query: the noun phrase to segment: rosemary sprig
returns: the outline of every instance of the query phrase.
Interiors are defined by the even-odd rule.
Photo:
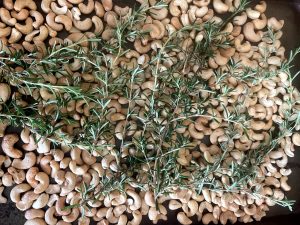
[[[204,187],[216,192],[220,190],[231,193],[246,192],[254,197],[265,198],[250,190],[249,181],[255,183],[257,170],[260,164],[264,162],[265,156],[278,147],[281,141],[299,125],[300,115],[294,108],[296,103],[293,94],[292,84],[293,78],[290,71],[291,64],[300,49],[296,50],[278,71],[270,71],[266,68],[248,68],[233,60],[227,65],[227,70],[214,70],[214,89],[210,82],[201,78],[201,73],[208,67],[207,61],[215,56],[217,50],[228,48],[232,44],[227,34],[221,31],[227,22],[244,10],[248,2],[242,0],[240,6],[221,24],[209,21],[200,25],[195,23],[184,27],[164,38],[161,48],[151,52],[149,62],[145,65],[134,64],[133,69],[118,63],[130,49],[130,43],[148,33],[140,31],[139,27],[145,20],[151,8],[167,6],[162,2],[147,8],[141,7],[124,18],[120,18],[114,31],[114,37],[108,42],[99,37],[80,41],[71,45],[54,46],[48,49],[48,53],[42,58],[37,58],[35,53],[16,52],[12,54],[0,53],[0,80],[13,86],[13,94],[22,98],[14,97],[4,104],[0,116],[0,121],[8,119],[13,126],[29,127],[34,134],[47,138],[54,146],[65,145],[73,148],[77,147],[91,152],[96,151],[102,156],[110,153],[117,159],[118,171],[107,169],[109,175],[102,176],[100,186],[96,188],[84,182],[77,191],[81,193],[81,204],[72,207],[81,207],[83,214],[90,201],[95,201],[115,190],[122,192],[127,183],[141,190],[153,190],[156,199],[162,195],[170,193],[176,188],[189,188],[200,193]],[[242,102],[229,103],[228,107],[220,103],[217,107],[214,101],[221,102],[222,97],[230,96],[236,90],[228,84],[228,78],[234,78],[247,87],[242,95],[250,91],[247,85],[255,85],[263,80],[277,76],[281,71],[288,74],[289,84],[286,88],[290,96],[286,101],[289,106],[283,122],[277,125],[279,132],[270,131],[270,141],[245,153],[245,157],[240,163],[232,162],[229,166],[225,160],[229,155],[237,135],[237,129],[242,129],[242,135],[247,136],[251,118],[246,112],[240,112]],[[217,144],[220,151],[214,164],[207,162],[202,158],[192,157],[188,165],[178,163],[179,151],[184,150],[200,153],[197,143],[205,140],[195,140],[186,132],[190,123],[196,123],[197,118],[203,118],[210,122],[223,121],[218,124],[225,132],[226,140]],[[115,129],[118,121],[110,121],[110,115],[117,112],[125,114],[125,124],[122,132],[123,140],[116,140]],[[192,31],[203,34],[203,40],[184,48],[183,43]],[[220,185],[215,175],[225,175],[230,173],[230,185]],[[171,55],[182,52],[184,60],[172,61],[173,65],[168,65]],[[131,131],[128,125],[133,120],[136,124],[136,134],[126,135]],[[111,107],[111,103],[122,97],[123,103],[116,109]],[[141,88],[141,83],[153,80],[152,89]],[[221,115],[208,114],[210,109],[220,108]],[[278,204],[290,207],[292,202],[273,200]],[[191,67],[196,65],[200,68],[191,75]],[[84,42],[88,43],[88,47],[81,47]],[[45,108],[52,107],[50,114]],[[46,91],[46,96],[41,95],[41,91]]]

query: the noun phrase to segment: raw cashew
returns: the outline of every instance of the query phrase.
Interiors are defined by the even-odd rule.
[[[40,172],[35,176],[35,180],[37,180],[39,182],[37,186],[34,189],[34,193],[39,194],[43,192],[48,188],[49,184],[49,177],[46,173],[42,172]]]
[[[184,212],[179,212],[177,215],[177,219],[180,223],[184,225],[188,225],[192,223],[192,221],[188,218]]]
[[[288,177],[286,176],[282,176],[280,179],[280,184],[281,188],[285,191],[290,191],[291,189],[291,188],[287,183]]]
[[[247,16],[251,19],[254,20],[259,18],[260,16],[260,12],[252,9],[251,8],[247,8],[246,11]]]
[[[25,22],[25,25],[22,25],[18,23],[15,24],[15,28],[21,32],[21,33],[26,35],[32,32],[33,30],[33,21],[31,17],[28,17]]]
[[[169,201],[169,209],[172,210],[176,210],[182,207],[182,203],[181,203],[176,200],[173,199]]]
[[[48,26],[55,31],[61,31],[63,29],[63,25],[55,22],[55,20],[56,14],[52,12],[51,12],[49,13],[48,13],[46,17],[46,21]]]
[[[215,218],[214,217],[212,213],[207,213],[203,215],[202,219],[202,223],[205,225],[206,225],[212,222],[212,223],[217,224],[218,220]]]
[[[49,195],[47,193],[43,193],[33,202],[32,207],[34,209],[39,209],[44,208],[47,204],[49,200]]]
[[[267,22],[268,26],[269,27],[275,30],[276,31],[280,30],[280,28],[281,30],[284,24],[284,20],[282,20],[278,21],[275,17],[273,17],[267,20],[269,21]]]
[[[87,164],[81,165],[82,166],[76,164],[76,161],[72,160],[71,160],[69,164],[69,167],[72,172],[77,175],[82,175],[86,173],[88,169],[88,165],[85,165]]]
[[[51,2],[50,7],[51,5],[51,10],[57,15],[63,15],[67,13],[68,7],[65,5],[61,7],[58,6],[56,2]]]
[[[220,216],[220,220],[221,224],[225,225],[229,220],[232,224],[236,223],[237,219],[237,215],[236,217],[233,212],[229,211],[225,211],[227,212],[222,212]]]
[[[41,154],[42,153],[48,153],[50,150],[50,141],[45,139],[46,138],[38,137],[37,136],[38,141],[37,146],[37,152]]]
[[[11,95],[11,89],[9,85],[5,83],[0,83],[0,106],[3,103],[7,102]],[[4,128],[1,128],[1,124],[5,124],[1,122],[0,125],[0,130]]]
[[[260,3],[255,6],[255,10],[259,11],[260,13],[264,13],[266,11],[267,5],[265,1],[260,1]]]
[[[254,30],[254,26],[253,22],[249,22],[245,24],[243,28],[243,32],[245,36],[245,37],[248,41],[255,42],[259,42],[262,38],[262,32],[260,31],[259,30],[256,34]]]
[[[37,218],[44,218],[45,212],[41,209],[30,209],[25,212],[25,216],[26,220],[31,220]]]
[[[87,18],[82,21],[78,20],[74,20],[73,22],[75,27],[79,30],[82,31],[86,31],[90,29],[92,27],[93,23],[91,19],[89,18]]]
[[[137,210],[132,212],[133,219],[126,224],[128,225],[139,225],[141,223],[142,219],[142,213],[141,215],[140,211]]]
[[[72,223],[73,222],[77,219],[80,213],[79,209],[77,208],[73,208],[70,214],[65,216],[62,216],[63,220],[66,222]]]
[[[96,35],[100,35],[103,31],[104,30],[104,26],[102,21],[101,18],[97,17],[98,16],[94,16],[92,17],[92,21],[93,23],[95,28],[94,32]]]
[[[11,190],[10,195],[10,197],[12,201],[16,203],[20,201],[21,201],[20,195],[25,192],[29,191],[31,188],[32,187],[28,184],[26,183],[22,183],[17,185]]]
[[[171,15],[176,17],[180,15],[182,13],[186,13],[188,9],[188,4],[186,0],[172,0],[169,6],[169,11],[171,14]]]
[[[8,10],[4,8],[0,8],[0,17],[1,21],[10,26],[14,26],[16,24],[17,20],[14,18],[12,18]]]
[[[72,21],[68,16],[64,15],[60,15],[56,16],[54,21],[59,24],[63,24],[66,30],[69,31],[71,30],[72,26]],[[75,25],[75,20],[74,23]]]
[[[21,11],[24,8],[28,8],[32,10],[37,10],[37,8],[36,3],[32,0],[16,0],[14,5],[14,9],[17,11]]]
[[[149,191],[148,190],[145,194],[144,199],[146,204],[151,207],[155,207],[156,206],[153,192]]]
[[[220,14],[224,14],[225,13],[229,10],[229,6],[225,3],[222,2],[222,0],[213,0],[213,7],[216,12]]]
[[[30,16],[34,18],[34,22],[32,24],[35,29],[38,29],[44,22],[44,18],[43,16],[40,12],[36,11],[30,11]]]
[[[65,196],[66,195],[72,191],[74,190],[76,183],[76,175],[74,173],[67,171],[69,172],[66,172],[65,178],[65,182],[63,184],[61,188],[61,196]]]
[[[101,0],[103,7],[105,10],[106,11],[111,11],[113,7],[113,3],[112,0]]]
[[[294,133],[292,137],[292,141],[294,145],[299,146],[300,146],[300,134],[298,133]]]
[[[27,19],[29,15],[29,11],[27,9],[23,9],[19,12],[13,11],[11,12],[11,16],[18,20],[25,20]]]
[[[7,203],[7,198],[6,198],[3,196],[2,195],[4,188],[3,186],[0,186],[0,204]]]
[[[11,10],[13,9],[14,4],[13,0],[3,0],[3,4],[6,9]]]
[[[14,159],[12,163],[12,166],[16,168],[17,169],[25,170],[30,168],[34,166],[36,162],[36,155],[32,152],[28,152],[30,153],[26,153],[24,158],[23,160],[19,159]]]
[[[11,174],[13,178],[13,181],[17,184],[18,184],[22,183],[25,179],[25,174],[24,170],[17,170],[17,169],[13,167],[9,167],[7,170],[9,174]]]
[[[47,225],[44,219],[40,218],[36,218],[28,220],[27,220],[24,225]]]
[[[1,146],[3,150],[6,155],[12,158],[21,158],[23,155],[23,153],[19,150],[15,148],[14,149],[14,144],[18,142],[19,138],[17,134],[8,134],[3,137]]]
[[[47,224],[51,225],[55,225],[57,221],[57,218],[54,217],[54,215],[56,211],[55,212],[55,207],[53,206],[49,208],[48,208],[45,213],[45,220]]]
[[[133,204],[129,206],[130,209],[134,211],[140,209],[141,207],[141,200],[140,196],[134,191],[129,189],[126,191],[127,195],[128,195],[133,198]]]

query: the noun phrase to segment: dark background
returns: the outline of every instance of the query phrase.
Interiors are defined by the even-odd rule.
[[[296,200],[292,213],[286,208],[284,208],[275,206],[271,207],[270,211],[266,217],[261,220],[263,221],[250,223],[248,225],[279,225],[283,224],[296,225],[300,225],[300,180],[299,182],[300,174],[300,150],[297,148],[294,158],[290,158],[288,165],[293,171],[289,177],[288,184],[292,187],[291,191],[287,193],[287,197],[292,200]],[[288,56],[290,50],[300,46],[300,0],[265,0],[268,4],[266,15],[269,17],[275,17],[278,19],[284,19],[285,23],[283,30],[282,44],[286,49],[286,56]],[[15,206],[15,203],[12,203],[9,199],[9,202],[5,204],[0,204],[0,225],[22,225],[25,223],[24,212],[20,212]],[[176,219],[176,213],[171,211],[168,215],[168,221],[162,221],[158,223],[162,225],[170,224],[175,225],[179,224]],[[122,6],[127,5],[132,6],[135,0],[118,0],[113,2],[115,2]],[[299,55],[294,63],[295,65],[294,70],[295,72],[300,70],[300,57]],[[300,77],[299,79],[295,79],[294,84],[300,90]],[[146,218],[142,221],[142,225],[149,224],[153,224]],[[4,194],[5,197],[9,198],[9,190],[6,190]],[[252,5],[260,1],[254,0]],[[2,5],[2,0],[0,0],[0,5]],[[40,2],[39,0],[35,2]],[[12,132],[13,130],[8,131]]]

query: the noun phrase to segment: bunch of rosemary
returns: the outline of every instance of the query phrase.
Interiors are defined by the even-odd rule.
[[[292,62],[299,49],[276,71],[271,71],[266,68],[249,68],[234,60],[229,63],[226,70],[218,69],[214,71],[215,84],[205,79],[201,75],[208,67],[208,60],[214,56],[217,50],[231,47],[232,43],[227,33],[221,31],[233,17],[245,9],[247,2],[243,0],[241,5],[221,24],[209,21],[202,24],[194,24],[186,26],[162,39],[160,46],[149,53],[149,62],[143,63],[132,62],[124,56],[133,49],[131,41],[148,37],[148,31],[141,31],[140,26],[146,19],[150,8],[140,7],[125,19],[119,20],[114,31],[114,37],[109,42],[97,37],[69,45],[51,46],[44,58],[37,58],[35,53],[30,54],[19,51],[10,53],[0,52],[0,80],[11,85],[13,92],[11,100],[1,106],[0,121],[8,121],[12,127],[28,127],[34,134],[49,139],[54,147],[67,146],[72,148],[77,147],[92,152],[97,151],[100,158],[110,153],[114,156],[118,167],[116,171],[110,171],[114,176],[102,177],[101,188],[95,194],[94,187],[84,183],[79,190],[82,194],[82,206],[92,199],[98,199],[100,195],[105,195],[116,189],[122,191],[126,183],[142,190],[152,190],[157,198],[178,188],[189,188],[201,193],[203,187],[213,191],[221,191],[233,193],[243,192],[261,198],[270,198],[259,194],[254,187],[258,181],[257,172],[266,155],[280,145],[281,140],[292,132],[299,124],[300,113],[294,107],[297,103],[293,97],[292,78],[290,70]],[[229,85],[228,79],[233,78],[246,85],[244,96],[251,91],[250,85],[256,85],[262,80],[277,76],[281,71],[289,75],[290,86],[285,88],[291,97],[285,101],[290,105],[282,123],[276,125],[278,129],[269,131],[270,138],[254,149],[247,151],[241,162],[232,161],[228,164],[226,160],[233,149],[232,144],[242,135],[246,136],[250,128],[251,117],[246,111],[242,100],[225,105],[223,98],[234,95],[235,89]],[[197,141],[186,132],[179,132],[200,117],[204,118],[210,123],[218,123],[224,130],[225,139],[217,144],[221,151],[216,156],[213,164],[201,157],[194,157],[185,165],[178,163],[179,153],[183,150],[196,154],[202,154],[198,146],[200,142],[209,144],[205,137]],[[121,98],[125,101],[121,110],[125,117],[122,131],[117,139],[115,131],[117,124],[109,119],[112,111],[110,103]],[[192,31],[201,32],[204,36],[201,42],[193,43],[186,48],[183,44]],[[81,101],[83,109],[68,111],[68,107]],[[293,202],[285,200],[273,200],[278,204],[290,207]],[[223,184],[217,179],[222,176],[229,177],[229,184]],[[141,88],[142,84],[151,81],[151,88]],[[85,80],[83,74],[90,74],[93,79]],[[220,115],[212,113],[217,108],[221,111]],[[163,2],[153,7],[164,7]],[[177,59],[177,53],[182,59]],[[74,69],[75,65],[81,65]]]

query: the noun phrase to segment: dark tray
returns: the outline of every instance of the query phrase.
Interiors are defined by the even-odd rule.
[[[294,225],[300,225],[300,184],[299,180],[300,174],[300,148],[295,153],[295,158],[289,158],[288,167],[292,169],[292,173],[289,177],[288,183],[292,187],[291,191],[287,193],[287,197],[292,200],[297,200],[294,206],[292,212],[285,208],[278,206],[271,207],[266,217],[259,222],[247,223],[250,225],[281,225],[285,224]],[[300,0],[265,0],[268,4],[266,15],[269,17],[275,17],[278,19],[284,19],[285,23],[283,30],[282,44],[286,49],[286,56],[288,56],[290,50],[292,50],[300,46]],[[25,223],[24,212],[19,211],[15,206],[9,199],[7,204],[0,204],[0,225],[22,225]],[[175,225],[179,224],[176,218],[176,214],[172,211],[168,213],[168,221],[162,221],[157,224],[164,225],[170,224]],[[114,2],[118,3],[119,2],[121,6],[132,4],[136,0],[115,0]],[[298,56],[294,62],[295,66],[293,69],[295,72],[300,70],[300,56]],[[294,80],[294,84],[300,91],[300,77]],[[148,225],[153,224],[146,218],[142,221],[142,225]],[[4,194],[5,197],[9,198],[9,190],[6,190]],[[251,4],[257,3],[260,1],[253,0]],[[10,129],[9,132],[14,132],[16,129]],[[2,4],[2,0],[0,0],[0,5]],[[202,223],[194,223],[198,225]],[[90,224],[96,224],[95,222]]]

